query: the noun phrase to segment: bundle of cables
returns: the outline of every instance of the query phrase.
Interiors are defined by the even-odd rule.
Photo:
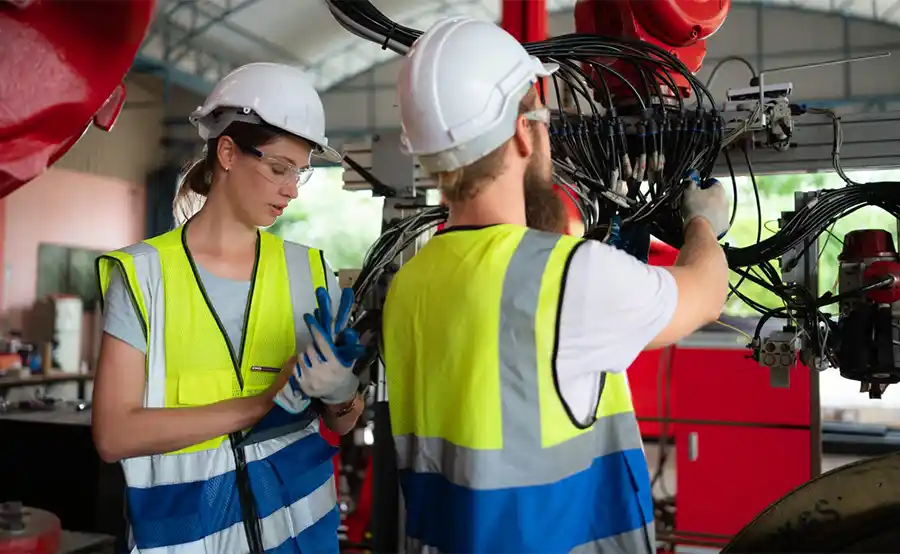
[[[732,177],[734,208],[731,221],[735,220],[738,189],[728,151],[758,117],[762,106],[733,128],[725,124],[708,89],[670,52],[641,41],[580,34],[571,34],[525,44],[526,51],[544,61],[560,66],[543,91],[553,90],[557,99],[570,98],[569,107],[554,111],[550,128],[555,180],[576,204],[584,220],[587,238],[604,238],[615,215],[623,227],[643,226],[655,237],[677,248],[683,243],[680,203],[688,178],[701,183],[712,177],[715,162],[723,150]],[[814,298],[800,286],[783,284],[771,261],[812,242],[817,236],[827,232],[836,220],[864,206],[877,205],[900,218],[900,188],[894,183],[854,183],[840,168],[841,127],[839,118],[831,111],[807,110],[831,116],[834,123],[833,167],[849,186],[820,193],[816,201],[802,208],[774,235],[762,241],[762,221],[758,190],[756,196],[759,223],[756,244],[738,248],[724,245],[729,265],[741,278],[731,292],[762,313],[762,321],[783,316],[801,325],[808,336],[818,336],[823,326],[833,325],[820,308],[838,301],[833,297]],[[395,23],[366,0],[325,0],[337,21],[350,32],[403,55],[422,32]],[[358,299],[370,296],[379,276],[398,254],[423,233],[446,218],[446,208],[435,207],[390,225],[368,253],[357,289]],[[746,279],[773,291],[784,303],[773,309],[758,304],[737,290]],[[681,76],[695,93],[688,105],[671,75]],[[634,70],[630,79],[614,69],[621,60]],[[756,184],[749,158],[744,150],[754,188]],[[791,106],[797,115],[804,110]]]
[[[589,236],[604,236],[612,216],[619,215],[625,225],[646,224],[654,235],[679,247],[683,229],[678,211],[686,175],[704,181],[710,177],[720,149],[729,141],[724,123],[708,90],[677,58],[666,50],[639,40],[572,34],[524,44],[527,51],[543,61],[560,65],[544,90],[553,89],[557,98],[571,97],[571,107],[555,111],[551,124],[551,147],[557,181],[578,205]],[[325,0],[338,22],[352,33],[400,53],[405,53],[422,32],[394,23],[369,2],[353,0]],[[637,86],[613,67],[615,61],[622,61],[635,68],[641,86]],[[672,76],[681,76],[696,93],[696,99],[688,106]],[[617,97],[614,90],[625,91]]]

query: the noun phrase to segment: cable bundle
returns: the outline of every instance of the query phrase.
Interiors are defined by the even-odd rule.
[[[402,251],[408,248],[422,235],[447,220],[448,212],[446,206],[432,206],[397,221],[386,227],[383,233],[370,248],[365,256],[362,269],[354,285],[355,296],[358,300],[370,298],[379,279]]]
[[[528,52],[546,62],[558,64],[560,68],[549,81],[548,88],[554,91],[557,99],[571,97],[570,108],[555,113],[551,125],[551,147],[558,182],[564,185],[581,212],[587,231],[602,234],[612,215],[619,214],[625,225],[638,222],[649,223],[653,234],[678,246],[681,242],[681,222],[678,212],[686,174],[703,181],[709,178],[720,149],[727,139],[724,122],[716,110],[714,98],[703,84],[671,53],[654,45],[637,40],[581,34],[569,34],[523,45]],[[353,0],[326,0],[334,16],[350,32],[400,53],[405,53],[422,32],[395,23],[368,2]],[[673,75],[679,75],[695,92],[696,100],[687,105]],[[623,61],[634,68],[639,85],[612,67],[615,61]]]
[[[554,111],[550,124],[551,147],[556,181],[580,209],[589,238],[602,237],[614,214],[621,218],[622,226],[645,223],[654,236],[678,248],[682,245],[681,197],[688,178],[701,183],[710,178],[718,156],[723,152],[731,174],[734,205],[730,222],[735,222],[738,190],[728,149],[760,119],[761,105],[730,128],[725,124],[709,91],[674,55],[656,46],[636,40],[580,34],[569,34],[523,45],[528,52],[543,61],[560,65],[542,92],[554,91],[557,100],[568,98],[565,108]],[[816,338],[835,325],[820,308],[840,300],[827,294],[817,299],[801,286],[783,284],[772,262],[798,246],[807,247],[839,219],[864,206],[877,205],[900,219],[900,187],[895,183],[855,183],[846,176],[840,165],[841,131],[839,118],[831,110],[807,110],[831,116],[834,124],[833,167],[848,186],[837,190],[822,191],[814,202],[800,209],[774,236],[761,241],[762,220],[759,195],[747,151],[743,151],[754,187],[759,223],[756,244],[740,248],[724,246],[730,267],[742,277],[731,292],[763,314],[756,335],[770,317],[785,317],[799,324],[820,353],[828,347]],[[395,23],[365,0],[325,0],[338,22],[351,32],[403,55],[422,32]],[[446,208],[432,208],[392,224],[368,253],[357,289],[358,298],[368,297],[378,277],[417,236],[446,219]],[[738,291],[744,280],[754,281],[782,298],[783,306],[776,308],[763,307]],[[690,103],[682,96],[675,75],[696,93]],[[630,67],[628,77],[614,68]],[[791,106],[796,115],[804,111],[799,106]]]

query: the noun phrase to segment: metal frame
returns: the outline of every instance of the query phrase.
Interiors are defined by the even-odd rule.
[[[743,144],[748,148],[754,173],[759,175],[785,173],[807,173],[833,170],[832,157],[832,146],[834,134],[832,118],[826,115],[806,114],[795,118],[794,134],[791,140],[791,147],[784,153],[765,146],[756,140]],[[840,161],[843,169],[879,169],[900,167],[900,110],[891,112],[855,114],[840,116],[843,139],[840,154]],[[721,155],[714,170],[717,175],[728,175],[728,167]],[[740,113],[725,114],[726,120],[741,117]]]
[[[135,71],[160,75],[166,80],[203,96],[210,92],[214,83],[236,67],[256,60],[234,51],[229,52],[218,44],[211,44],[204,35],[215,27],[221,27],[241,38],[257,45],[269,55],[271,60],[307,66],[307,62],[281,46],[230,21],[230,17],[262,1],[258,0],[224,0],[220,3],[209,0],[166,0],[160,5],[155,19],[135,61]]]
[[[380,49],[361,39],[337,46],[314,62],[310,62],[281,46],[235,23],[232,18],[236,13],[264,0],[161,0],[158,14],[135,65],[135,70],[164,75],[174,83],[202,95],[207,94],[215,82],[234,67],[254,60],[239,51],[227,52],[227,45],[213,44],[204,35],[214,27],[225,29],[236,36],[253,43],[266,53],[267,59],[285,61],[302,66],[310,72],[321,90],[343,90],[341,83],[393,59],[394,54]],[[771,8],[837,15],[845,21],[845,38],[843,48],[828,55],[850,56],[849,24],[855,21],[873,22],[900,28],[900,0],[882,8],[880,4],[866,0],[830,0],[827,5],[809,0],[734,0],[738,4],[755,6],[757,15],[757,40],[761,46],[763,38],[762,13]],[[399,23],[415,28],[423,28],[439,17],[457,14],[499,20],[500,14],[493,4],[482,0],[432,0],[424,5],[418,4],[407,13],[394,17]],[[572,11],[575,0],[545,0],[549,15]],[[758,67],[763,67],[777,55],[764,55],[759,47],[756,52],[744,56],[755,60]],[[891,99],[860,99],[877,107]],[[851,98],[848,69],[844,98]],[[371,86],[349,87],[346,91],[361,88],[376,90],[378,86],[371,82]],[[809,55],[826,54],[811,51]],[[716,59],[708,58],[707,65]]]
[[[794,269],[782,268],[782,282],[787,283],[795,283],[808,289],[815,297],[819,297],[819,241],[817,237],[804,247],[800,246],[793,249],[781,257],[782,264],[790,264]],[[819,369],[811,363],[807,365],[809,371],[810,401],[810,448],[811,478],[816,478],[821,474],[822,466],[822,420],[819,381]],[[820,191],[795,192],[795,211],[782,214],[783,224],[790,220],[796,212],[815,200]]]

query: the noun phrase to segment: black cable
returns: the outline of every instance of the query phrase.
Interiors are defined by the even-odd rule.
[[[701,183],[710,179],[724,143],[732,144],[742,128],[728,130],[709,89],[669,51],[636,39],[574,33],[523,44],[527,52],[543,61],[560,65],[548,84],[561,104],[564,93],[572,93],[572,106],[554,111],[550,123],[550,142],[555,177],[576,205],[584,221],[587,236],[602,237],[614,215],[620,219],[623,230],[631,225],[646,225],[655,237],[679,249],[684,241],[680,207],[688,173]],[[818,349],[828,347],[818,343],[819,325],[834,325],[820,309],[860,290],[817,298],[800,285],[785,283],[771,262],[780,258],[788,271],[823,232],[829,234],[836,221],[867,205],[877,206],[900,219],[900,187],[897,182],[859,183],[850,179],[841,167],[842,130],[840,117],[830,110],[806,109],[808,113],[828,114],[833,126],[832,161],[835,171],[848,186],[817,192],[813,200],[793,212],[774,235],[762,239],[762,210],[758,183],[746,148],[742,149],[754,193],[757,216],[756,244],[739,247],[723,245],[729,267],[740,277],[729,293],[761,314],[760,327],[772,318],[785,318],[803,328]],[[355,288],[359,299],[369,298],[399,252],[447,217],[447,208],[435,207],[389,224],[369,251]],[[396,24],[366,0],[326,0],[333,14],[346,29],[385,48],[403,52],[421,35],[420,31]],[[763,306],[738,290],[748,280],[772,292],[783,304],[774,308]],[[738,189],[729,152],[723,153],[732,181],[734,201],[729,224],[736,220]],[[390,189],[348,159],[348,163],[379,190]],[[694,95],[688,99],[680,92],[685,82]],[[801,252],[789,259],[789,253]]]

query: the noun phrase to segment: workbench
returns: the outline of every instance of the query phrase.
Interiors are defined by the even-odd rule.
[[[4,398],[8,390],[14,388],[36,386],[45,386],[70,382],[78,382],[78,397],[83,399],[85,396],[87,383],[93,380],[93,373],[70,373],[56,370],[46,375],[39,374],[26,377],[10,377],[8,376],[0,377],[0,399]]]
[[[0,489],[4,499],[21,501],[24,505],[49,511],[58,516],[64,529],[80,533],[110,535],[116,538],[114,552],[126,552],[126,529],[124,515],[124,479],[119,464],[109,464],[102,461],[95,450],[91,434],[91,410],[77,410],[72,406],[65,405],[53,410],[5,413],[0,414],[0,434],[5,444],[15,445],[15,450],[8,455],[0,456]]]

